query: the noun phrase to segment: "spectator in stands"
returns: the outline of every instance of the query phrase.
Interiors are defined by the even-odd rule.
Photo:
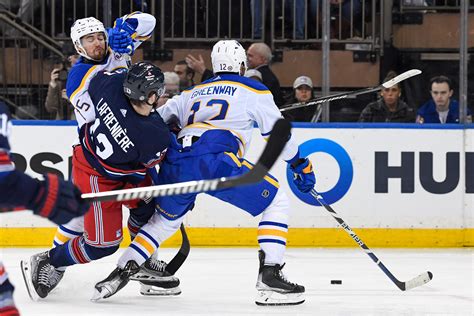
[[[79,55],[74,54],[69,56],[66,61],[60,63],[51,71],[51,79],[48,86],[48,90],[45,103],[45,107],[48,113],[55,114],[55,120],[71,120],[75,119],[73,108],[66,94],[66,82],[68,71],[77,61],[79,59]]]
[[[280,89],[280,84],[278,79],[272,71],[269,66],[272,58],[272,53],[270,47],[264,43],[254,43],[247,49],[248,67],[251,69],[256,69],[261,73],[262,77],[262,82],[271,92],[273,96],[275,102],[278,107],[281,107],[284,103]]]
[[[189,67],[185,60],[181,60],[176,63],[176,64],[174,68],[174,72],[179,76],[180,81],[179,85],[180,91],[182,91],[192,86],[194,86],[194,80],[193,82],[195,71],[191,68]]]
[[[405,122],[403,123],[413,122],[414,118],[414,114],[413,109],[408,106],[405,102],[400,99],[401,95],[401,86],[398,84],[389,88],[383,88],[380,94],[382,96],[376,101],[368,104],[362,111],[359,118],[358,122]],[[393,71],[390,71],[382,82],[390,80],[398,75]]]
[[[253,79],[257,81],[262,82],[262,73],[261,75],[260,71],[253,69],[249,69],[245,72],[244,76]]]
[[[166,103],[167,100],[180,93],[179,88],[180,79],[178,75],[174,72],[164,72],[164,77],[165,91],[160,97],[158,101],[158,107],[159,107]]]
[[[443,75],[434,77],[430,81],[432,99],[421,106],[418,110],[416,120],[417,123],[459,123],[459,104],[457,100],[451,99],[453,92],[451,79]],[[467,121],[472,122],[472,112],[467,108]]]
[[[205,81],[213,77],[214,75],[212,70],[206,68],[205,63],[202,57],[202,55],[199,55],[199,59],[190,54],[189,53],[185,59],[186,62],[188,67],[192,69],[196,73],[200,74],[201,76],[201,82]]]
[[[286,104],[287,105],[299,103],[306,103],[312,99],[313,99],[313,83],[310,77],[306,76],[300,76],[295,79],[293,86],[294,92],[293,94]],[[288,120],[299,122],[307,122],[311,121],[313,114],[314,116],[315,107],[306,107],[300,108],[285,112],[284,115]]]

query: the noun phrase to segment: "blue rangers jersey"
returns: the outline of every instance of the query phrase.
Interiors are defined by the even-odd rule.
[[[74,107],[75,115],[79,128],[85,123],[93,121],[95,117],[94,107],[88,92],[90,82],[95,75],[101,71],[113,71],[122,68],[128,68],[128,64],[130,59],[129,55],[116,53],[109,48],[106,56],[102,62],[95,62],[81,57],[69,72],[66,85],[66,92],[70,102]],[[120,18],[126,21],[137,31],[132,35],[133,43],[135,50],[143,42],[150,37],[153,32],[156,23],[156,19],[152,15],[136,11]]]
[[[86,158],[93,168],[109,179],[137,183],[144,179],[147,169],[153,167],[163,159],[170,141],[170,133],[167,126],[158,113],[154,111],[148,116],[143,116],[136,113],[127,97],[123,94],[123,82],[126,76],[125,71],[111,73],[107,72],[100,72],[92,80],[89,89],[89,94],[94,105],[95,113],[95,121],[84,124],[80,132],[80,137]]]

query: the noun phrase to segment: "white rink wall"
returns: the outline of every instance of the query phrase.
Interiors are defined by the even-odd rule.
[[[352,227],[367,228],[445,228],[458,229],[473,228],[474,188],[474,174],[466,174],[474,171],[474,128],[462,129],[458,126],[450,125],[442,129],[433,125],[421,128],[417,125],[357,124],[310,124],[302,123],[293,129],[292,134],[303,153],[309,154],[317,175],[317,190],[330,202],[334,202],[333,207]],[[72,125],[22,125],[29,123],[14,124],[11,142],[13,153],[20,154],[17,167],[24,168],[26,161],[26,172],[35,177],[50,168],[59,170],[67,179],[72,146],[77,136],[76,126]],[[186,219],[186,225],[193,227],[256,227],[257,220],[237,209],[209,196],[201,195],[195,208]],[[321,208],[307,203],[299,198],[288,184],[286,173],[286,163],[280,162],[270,172],[279,179],[281,186],[290,198],[292,207],[291,227],[304,228],[337,228],[334,220]],[[52,227],[50,222],[23,212],[2,215],[0,227]],[[256,161],[265,143],[259,134],[259,130],[255,128],[252,146],[246,157],[252,162]],[[467,182],[470,186],[466,187],[466,177],[472,177]],[[470,160],[466,170],[466,156]],[[434,168],[427,168],[429,160]],[[341,191],[335,194],[335,187]]]

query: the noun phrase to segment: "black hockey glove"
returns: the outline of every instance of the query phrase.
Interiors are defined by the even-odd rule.
[[[72,182],[66,181],[54,174],[47,174],[44,181],[40,181],[40,187],[35,198],[33,200],[27,207],[33,210],[34,213],[43,217],[46,217],[55,223],[59,225],[67,223],[73,218],[81,216],[85,214],[89,208],[89,204],[81,198],[81,192]]]

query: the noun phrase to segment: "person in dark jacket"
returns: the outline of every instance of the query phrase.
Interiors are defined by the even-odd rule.
[[[254,43],[247,49],[248,67],[251,69],[255,69],[259,71],[262,75],[262,82],[271,92],[273,96],[275,102],[278,107],[281,107],[284,103],[280,88],[280,84],[278,79],[272,71],[269,66],[272,57],[272,53],[270,47],[264,43]]]
[[[293,85],[294,93],[290,99],[286,103],[287,106],[291,104],[300,103],[306,103],[313,99],[313,83],[311,79],[307,76],[300,76],[295,79]],[[284,117],[292,121],[297,122],[310,122],[317,108],[316,106],[309,106],[305,107],[299,108],[293,110],[284,112]]]
[[[393,122],[406,123],[414,121],[414,111],[404,101],[400,100],[401,92],[401,88],[398,84],[389,88],[383,88],[380,94],[382,96],[376,101],[368,104],[362,111],[358,121],[361,122]],[[386,77],[383,81],[384,82],[396,77],[396,73],[392,71]]]
[[[451,80],[445,76],[435,76],[430,81],[432,99],[421,106],[418,110],[416,120],[417,123],[460,123],[459,112],[459,105],[458,101],[451,99],[453,92]],[[467,113],[467,121],[468,123],[472,122],[472,114],[468,108]]]

